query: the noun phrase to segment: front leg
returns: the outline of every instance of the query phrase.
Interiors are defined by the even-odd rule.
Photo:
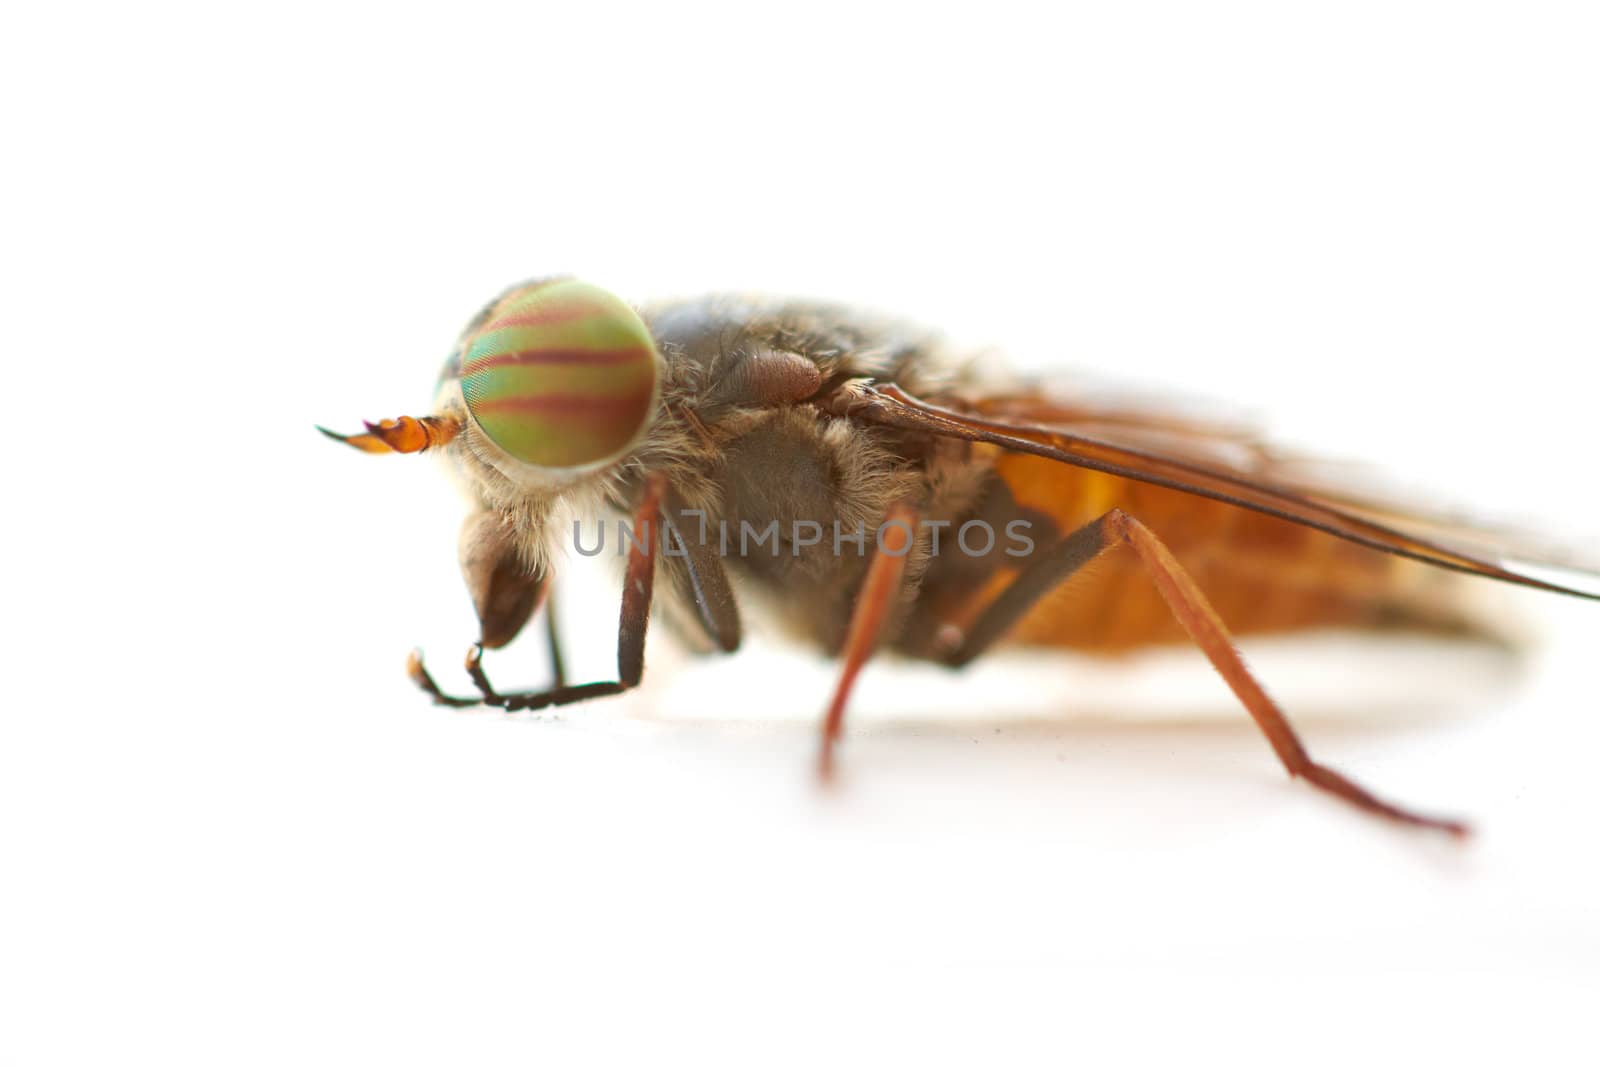
[[[511,711],[563,705],[623,692],[638,685],[642,677],[645,641],[653,592],[656,553],[654,549],[660,533],[662,503],[667,485],[665,476],[656,472],[646,478],[641,498],[633,517],[633,531],[625,574],[618,634],[618,681],[568,685],[560,684],[546,690],[501,694],[493,688],[482,667],[483,643],[473,644],[467,655],[466,667],[481,695],[477,698],[453,697],[442,692],[426,670],[419,652],[413,652],[407,668],[414,682],[440,704],[455,707],[491,705]]]

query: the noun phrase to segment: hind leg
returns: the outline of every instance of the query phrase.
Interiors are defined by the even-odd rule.
[[[1087,563],[1112,549],[1127,548],[1136,554],[1171,611],[1251,715],[1288,773],[1367,812],[1402,823],[1439,830],[1461,838],[1469,831],[1464,822],[1417,813],[1383,800],[1340,773],[1313,760],[1284,715],[1246,666],[1221,618],[1186,571],[1156,535],[1135,518],[1115,508],[1039,555],[985,610],[956,642],[938,651],[936,657],[954,667],[974,660],[1019,621],[1044,595],[1071,578]]]

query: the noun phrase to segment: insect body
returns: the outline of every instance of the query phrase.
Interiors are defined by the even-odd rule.
[[[477,696],[446,696],[413,654],[411,675],[439,704],[539,708],[614,694],[639,684],[651,604],[703,649],[732,653],[741,644],[741,591],[763,591],[791,632],[841,658],[841,675],[823,722],[819,770],[830,774],[853,678],[880,643],[908,656],[960,667],[1002,641],[1106,651],[1177,639],[1195,642],[1248,710],[1290,774],[1383,817],[1462,834],[1463,823],[1415,813],[1384,801],[1313,759],[1235,651],[1231,634],[1336,626],[1456,629],[1468,624],[1448,595],[1464,574],[1581,596],[1598,596],[1515,572],[1488,551],[1458,549],[1417,533],[1418,522],[1355,498],[1296,489],[1271,471],[1215,458],[1216,430],[1149,415],[1118,416],[1061,402],[1039,385],[1005,389],[950,361],[932,335],[826,305],[714,298],[635,310],[599,288],[561,277],[513,287],[472,319],[446,364],[432,414],[368,424],[366,434],[331,436],[368,452],[440,450],[469,487],[475,506],[463,525],[460,560],[482,630],[466,661]],[[501,694],[486,677],[482,649],[505,646],[537,611],[564,540],[609,514],[629,516],[616,679],[568,686],[560,676],[549,690]]]

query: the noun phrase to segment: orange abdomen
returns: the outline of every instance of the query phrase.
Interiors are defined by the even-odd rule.
[[[1220,502],[1027,455],[1005,453],[995,457],[995,470],[1021,507],[1047,516],[1056,529],[1034,533],[1041,545],[1118,508],[1140,520],[1160,537],[1213,603],[1226,625],[1236,634],[1267,633],[1326,627],[1396,627],[1461,630],[1465,621],[1448,603],[1457,576],[1356,545],[1317,531]],[[1119,549],[1099,558],[1043,598],[1012,631],[1009,641],[1108,652],[1187,639],[1134,553]],[[964,628],[1020,570],[1009,568],[959,603],[939,605],[946,619]]]

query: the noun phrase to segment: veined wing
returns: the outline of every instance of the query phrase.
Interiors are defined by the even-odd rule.
[[[994,395],[973,402],[944,397],[937,403],[920,400],[890,383],[851,382],[831,403],[835,409],[864,420],[949,437],[978,441],[1225,502],[1318,530],[1375,549],[1449,569],[1557,593],[1600,600],[1600,567],[1579,562],[1572,554],[1546,547],[1521,532],[1489,528],[1450,515],[1426,513],[1353,486],[1341,486],[1323,470],[1318,478],[1307,477],[1310,465],[1274,451],[1241,425],[1211,424],[1193,416],[1169,416],[1053,399],[1043,390]]]

